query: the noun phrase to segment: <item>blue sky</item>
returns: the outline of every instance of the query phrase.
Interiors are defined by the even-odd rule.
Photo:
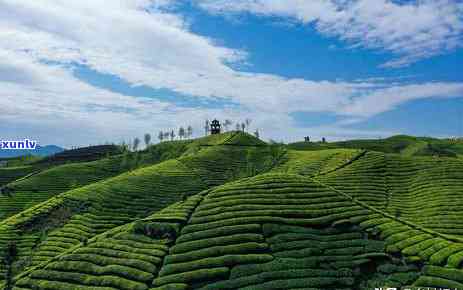
[[[340,7],[339,1],[323,0],[306,1],[250,0],[225,1],[215,0],[184,1],[164,0],[117,0],[110,4],[99,1],[75,1],[40,3],[30,0],[19,5],[11,0],[0,3],[0,35],[5,41],[0,42],[0,97],[5,102],[0,111],[0,138],[36,138],[42,144],[70,146],[129,140],[148,132],[156,136],[159,131],[192,125],[196,136],[201,136],[203,120],[217,118],[241,122],[248,117],[252,119],[250,131],[258,129],[263,137],[294,142],[309,134],[314,140],[325,136],[330,140],[385,137],[395,134],[445,137],[463,135],[463,76],[459,71],[463,61],[463,4],[459,1],[387,1],[350,0]]]

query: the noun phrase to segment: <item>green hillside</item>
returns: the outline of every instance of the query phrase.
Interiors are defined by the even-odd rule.
[[[6,248],[9,242],[15,240],[18,246],[20,259],[17,263],[20,269],[38,264],[66,250],[82,240],[133,220],[144,217],[151,213],[161,209],[169,204],[210,187],[267,170],[275,163],[271,148],[265,147],[256,152],[256,146],[218,146],[197,146],[196,153],[186,151],[185,156],[127,172],[123,174],[62,193],[40,204],[7,219],[0,223],[0,247]],[[228,135],[223,135],[225,141]]]
[[[118,174],[126,170],[120,167],[120,160],[113,158],[100,161],[79,163],[66,164],[50,168],[28,176],[23,177],[6,185],[10,190],[9,194],[0,195],[0,219],[5,218],[28,208],[38,203],[42,202],[59,193],[64,192],[70,189],[80,187]]]
[[[60,162],[50,161],[42,159],[23,166],[0,168],[0,182],[4,180],[4,184],[0,183],[0,188],[7,188],[6,192],[0,194],[0,220],[26,209],[60,193],[96,182],[138,168],[151,165],[180,156],[186,152],[191,146],[192,141],[173,141],[154,145],[142,151],[132,152],[127,151],[123,153],[101,158],[95,161],[85,162],[89,157],[81,152],[91,152],[91,157],[101,156],[102,148],[96,146],[61,152]],[[68,160],[62,156],[72,156]]]
[[[39,170],[35,167],[31,165],[26,165],[24,166],[14,166],[10,167],[0,168],[0,187],[5,185],[11,182],[16,180],[33,173]]]
[[[79,162],[92,161],[107,157],[121,153],[121,147],[116,145],[98,145],[94,146],[91,146],[73,149],[67,150],[45,157],[41,159],[36,162],[37,163],[59,164],[69,162]]]
[[[364,149],[373,151],[377,151],[385,153],[396,153],[408,156],[429,156],[452,157],[456,157],[459,155],[463,155],[463,140],[458,141],[447,139],[440,139],[425,137],[417,137],[402,135],[398,135],[383,139],[366,139],[332,142],[323,143],[321,142],[297,142],[288,145],[288,148],[296,150],[318,150],[342,148],[355,149]]]
[[[32,156],[20,156],[22,157],[6,158],[0,158],[0,164],[3,164],[0,167],[0,188],[5,185],[11,182],[28,175],[39,171],[43,166],[36,164],[42,157]]]
[[[330,143],[323,145],[329,149],[317,149],[267,144],[245,133],[231,132],[176,144],[167,142],[147,150],[159,163],[143,166],[60,193],[45,201],[0,222],[0,249],[6,250],[16,244],[18,255],[9,256],[0,270],[6,286],[16,290],[29,289],[109,290],[118,289],[162,290],[175,289],[343,289],[362,290],[386,287],[414,286],[419,287],[463,288],[463,160],[455,157],[421,156],[430,143],[421,139],[392,153],[390,144],[337,148]]]

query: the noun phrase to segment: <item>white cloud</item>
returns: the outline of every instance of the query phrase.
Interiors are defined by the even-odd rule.
[[[187,22],[181,16],[164,9],[176,4],[170,1],[126,0],[102,1],[61,0],[49,1],[25,0],[21,1],[3,0],[0,4],[0,124],[9,124],[8,128],[2,128],[2,134],[17,135],[21,127],[21,134],[37,134],[37,138],[46,142],[66,145],[95,143],[108,140],[112,141],[187,124],[194,125],[198,134],[205,118],[219,117],[237,120],[250,116],[254,119],[254,126],[262,129],[263,137],[292,139],[307,129],[294,129],[294,123],[289,114],[295,111],[322,111],[348,115],[353,119],[362,118],[386,111],[406,101],[419,98],[463,96],[462,85],[449,83],[404,85],[399,84],[389,85],[371,80],[348,82],[314,81],[303,79],[289,79],[277,75],[239,72],[227,64],[246,61],[246,53],[218,45],[214,40],[191,33]],[[162,102],[155,99],[126,96],[92,86],[76,78],[66,64],[71,63],[83,64],[99,72],[115,75],[134,85],[142,84],[155,88],[167,88],[178,93],[206,98],[228,98],[240,105],[239,109],[182,108],[168,102]],[[342,132],[351,136],[379,135],[378,132],[355,131],[342,128]],[[312,129],[335,134],[337,126]],[[321,5],[317,11],[325,11]]]
[[[232,13],[247,12],[263,16],[275,16],[293,19],[305,24],[314,24],[320,33],[330,36],[334,36],[349,43],[353,47],[357,46],[391,52],[399,57],[383,64],[384,67],[398,67],[405,66],[423,59],[453,51],[463,45],[463,5],[460,1],[446,0],[431,0],[413,1],[401,4],[388,0],[348,0],[344,1],[334,0],[238,0],[234,1],[220,0],[198,0],[199,5],[212,13]]]
[[[461,97],[463,92],[463,83],[441,83],[437,82],[435,83],[416,84],[391,87],[375,91],[362,97],[354,99],[349,103],[344,106],[341,110],[343,114],[354,116],[369,117],[395,108],[399,105],[411,100],[431,98],[439,98],[444,97],[448,98],[457,97]]]

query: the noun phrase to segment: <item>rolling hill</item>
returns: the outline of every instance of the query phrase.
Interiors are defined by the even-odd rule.
[[[62,150],[53,154],[48,155],[44,158],[40,159],[37,163],[51,163],[56,164],[70,162],[75,162],[92,161],[107,157],[121,153],[120,147],[116,145],[99,145],[95,146],[90,146],[67,150]]]
[[[409,286],[422,287],[463,288],[463,159],[419,152],[431,143],[418,139],[397,151],[390,140],[369,145],[352,141],[355,145],[311,144],[269,145],[245,133],[231,132],[188,141],[163,143],[141,153],[151,157],[150,162],[108,175],[101,174],[99,180],[94,180],[82,169],[70,170],[62,165],[53,167],[21,182],[33,184],[45,192],[54,192],[40,202],[0,221],[0,250],[4,250],[6,259],[0,269],[6,289],[132,290],[207,289],[366,289]],[[79,163],[91,172],[111,168],[111,160],[124,157],[118,155],[87,163]],[[70,175],[84,180],[76,187],[69,187]],[[53,191],[46,187],[62,184],[61,190]],[[62,179],[53,178],[53,170],[58,170]]]
[[[344,141],[324,143],[320,142],[298,142],[287,145],[290,149],[301,150],[317,150],[341,148],[356,149],[363,149],[388,153],[395,153],[407,156],[430,156],[453,157],[458,157],[458,155],[463,155],[463,140],[439,139],[427,137],[416,137],[404,135],[398,135],[383,139],[365,139]]]
[[[189,142],[182,141],[180,142],[168,142],[151,146],[147,149],[137,152],[126,151],[121,154],[112,146],[94,146],[65,151],[53,156],[27,162],[19,166],[0,168],[0,188],[7,189],[5,193],[0,193],[0,220],[26,209],[60,193],[87,185],[134,169],[159,163],[164,160],[178,157],[188,149],[187,145]]]

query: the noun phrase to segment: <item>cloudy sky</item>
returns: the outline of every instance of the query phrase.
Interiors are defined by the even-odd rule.
[[[66,147],[128,140],[148,132],[156,136],[159,131],[191,125],[197,137],[203,134],[203,120],[215,118],[241,121],[252,118],[251,130],[258,129],[263,137],[291,142],[308,135],[315,139],[325,136],[330,140],[352,138],[378,138],[400,133],[424,136],[451,136],[463,134],[463,2],[459,0],[310,0],[110,0],[0,0],[0,139],[34,138],[42,144],[56,144]]]

